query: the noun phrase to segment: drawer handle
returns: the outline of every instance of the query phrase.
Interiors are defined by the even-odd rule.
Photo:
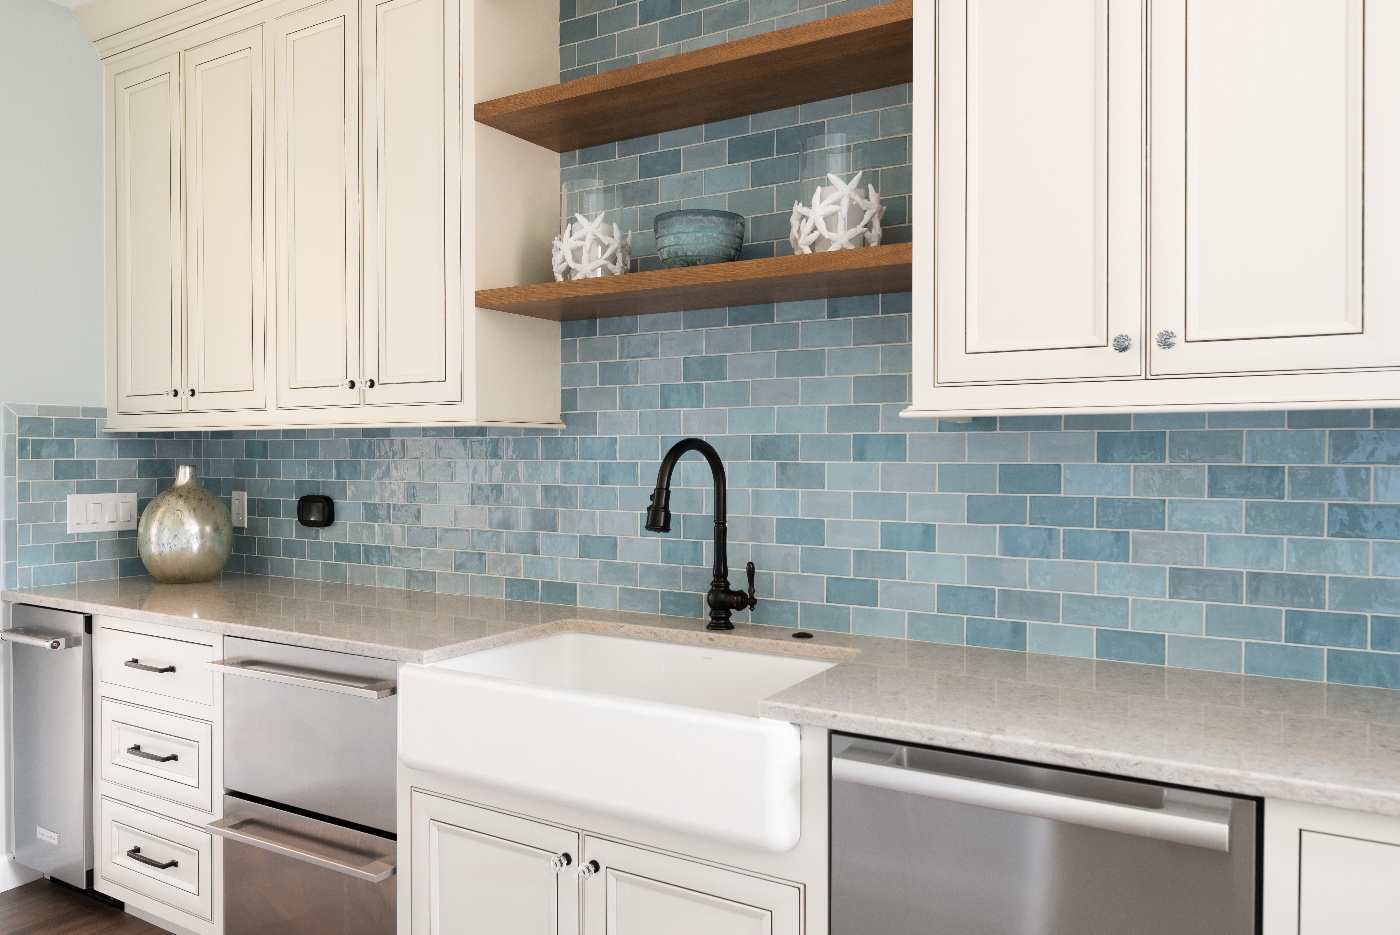
[[[176,671],[176,667],[171,665],[160,667],[147,665],[140,663],[139,659],[133,658],[123,663],[127,667],[156,674],[173,673]]]
[[[271,827],[274,832],[279,830],[254,818],[231,816],[205,826],[207,830],[221,837],[330,870],[367,882],[380,883],[396,872],[395,864],[384,858],[367,859],[373,855],[359,855],[360,859],[368,862],[345,862],[294,847],[258,834],[253,829],[262,826]]]
[[[208,669],[225,674],[281,683],[375,700],[381,699],[395,695],[397,690],[396,684],[393,680],[350,682],[332,678],[324,678],[295,671],[284,671],[274,668],[275,664],[247,658],[228,658],[205,663]]]
[[[26,628],[18,628],[0,632],[0,640],[13,643],[38,647],[51,650],[60,650],[82,646],[83,641],[82,636],[57,634],[48,634]]]
[[[142,855],[139,847],[133,847],[126,852],[126,856],[131,859],[157,870],[167,870],[178,866],[178,861],[172,859],[162,863]]]
[[[127,754],[151,761],[163,763],[177,761],[179,755],[173,754],[162,756],[143,751],[139,745],[133,745],[125,751]]]

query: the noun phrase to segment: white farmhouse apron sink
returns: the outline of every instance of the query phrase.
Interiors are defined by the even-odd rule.
[[[793,724],[757,717],[759,701],[828,668],[834,663],[797,657],[648,640],[569,632],[472,654],[436,664],[404,666],[399,683],[400,757],[408,766],[772,853],[790,851],[800,837],[800,731]]]

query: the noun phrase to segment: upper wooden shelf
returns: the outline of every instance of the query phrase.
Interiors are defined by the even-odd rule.
[[[851,250],[761,259],[478,291],[475,299],[477,307],[556,321],[568,321],[700,309],[910,291],[912,276],[912,245],[906,243]]]
[[[897,0],[854,12],[477,104],[475,120],[559,153],[905,83],[912,81],[914,0]]]

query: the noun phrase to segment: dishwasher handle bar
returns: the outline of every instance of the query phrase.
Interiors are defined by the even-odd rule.
[[[0,631],[0,640],[28,646],[35,646],[51,650],[61,650],[83,646],[83,637],[79,635],[57,634],[50,634],[27,628],[16,628],[10,630]]]
[[[262,822],[244,817],[230,817],[205,825],[207,830],[226,839],[256,847],[279,855],[338,872],[363,881],[379,883],[395,873],[396,864],[384,859],[375,859],[365,864],[354,864],[337,860],[274,841],[253,833],[249,828]]]
[[[391,680],[355,683],[308,675],[279,671],[265,666],[269,665],[256,659],[228,658],[205,663],[207,668],[221,673],[293,685],[305,688],[327,691],[375,700],[395,695],[397,691],[397,684]]]
[[[1162,809],[1145,808],[1058,794],[901,767],[862,758],[855,750],[832,757],[832,779],[957,803],[1225,852],[1230,851],[1230,811],[1168,800]]]

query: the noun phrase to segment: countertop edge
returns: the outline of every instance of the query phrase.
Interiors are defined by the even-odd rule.
[[[911,743],[1087,771],[1215,791],[1223,793],[1274,799],[1400,817],[1400,793],[1390,793],[1368,788],[1298,778],[1125,753],[1101,747],[1086,747],[999,733],[937,726],[927,723],[851,713],[788,702],[762,701],[759,715],[796,724],[904,743]]]

